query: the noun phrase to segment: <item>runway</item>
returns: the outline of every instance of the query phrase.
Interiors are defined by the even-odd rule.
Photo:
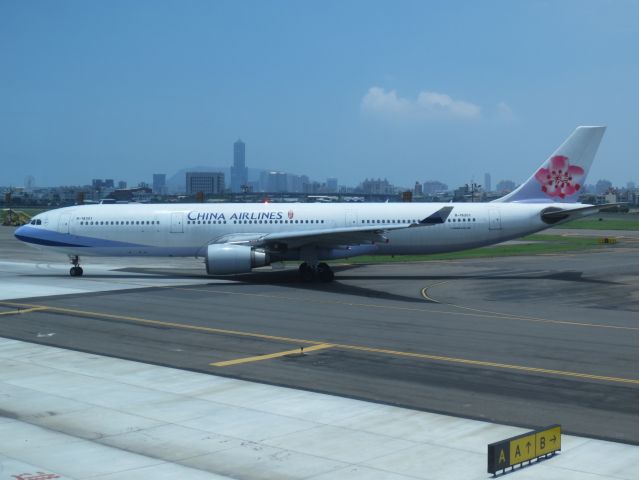
[[[636,242],[626,242],[587,253],[406,264],[337,267],[334,284],[300,284],[294,270],[268,271],[222,279],[207,278],[200,263],[193,260],[137,260],[129,265],[121,259],[84,260],[85,278],[69,278],[62,267],[47,264],[47,257],[36,257],[40,268],[28,268],[33,251],[12,241],[9,229],[2,228],[2,281],[49,284],[71,294],[2,300],[0,311],[0,336],[184,369],[506,424],[532,428],[559,422],[567,433],[639,444],[639,372],[636,367],[639,362],[639,249]]]

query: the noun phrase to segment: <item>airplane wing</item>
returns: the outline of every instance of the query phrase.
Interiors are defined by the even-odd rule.
[[[298,248],[309,244],[325,246],[370,244],[375,243],[385,243],[387,240],[384,234],[390,231],[412,228],[420,228],[444,223],[454,207],[447,206],[440,209],[417,223],[409,224],[402,224],[370,225],[364,226],[331,228],[297,231],[290,231],[270,233],[233,234],[224,236],[217,239],[213,243],[228,243],[249,245],[259,247],[285,244],[288,249]]]
[[[543,221],[547,223],[552,224],[571,219],[581,218],[598,212],[603,209],[618,206],[628,205],[625,203],[609,203],[611,204],[593,205],[586,205],[582,207],[571,209],[562,209],[555,207],[550,207],[541,212],[541,216]]]

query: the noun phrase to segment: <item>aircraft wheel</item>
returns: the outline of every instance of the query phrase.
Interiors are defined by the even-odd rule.
[[[75,267],[71,267],[69,272],[70,274],[70,276],[82,276],[83,274],[83,270],[82,268],[78,266],[73,266]]]
[[[307,263],[305,262],[300,265],[299,270],[300,277],[303,282],[310,282],[314,279],[315,273],[311,266]]]
[[[321,281],[326,282],[330,282],[334,280],[334,273],[327,263],[319,263],[317,267],[317,271],[318,277]]]

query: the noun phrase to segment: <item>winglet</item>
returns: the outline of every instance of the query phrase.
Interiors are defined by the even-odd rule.
[[[440,224],[444,223],[450,214],[454,207],[450,206],[445,206],[447,207],[443,207],[429,216],[419,221],[419,224],[424,225],[431,225]]]

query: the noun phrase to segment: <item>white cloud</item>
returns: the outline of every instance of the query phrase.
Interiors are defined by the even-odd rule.
[[[370,88],[363,98],[361,104],[362,110],[370,114],[403,117],[435,119],[436,118],[459,118],[472,119],[481,117],[481,107],[471,103],[454,99],[446,94],[428,91],[421,91],[415,100],[400,97],[395,90],[386,91],[382,88],[374,86]]]
[[[362,108],[369,111],[378,112],[404,113],[410,110],[411,106],[409,100],[398,97],[395,89],[387,92],[382,88],[378,87],[371,87],[363,98],[362,101]]]
[[[480,116],[481,108],[477,105],[459,100],[454,100],[448,95],[435,92],[421,92],[417,98],[417,106],[426,111],[433,112],[440,112],[449,114],[456,117],[474,118]]]

